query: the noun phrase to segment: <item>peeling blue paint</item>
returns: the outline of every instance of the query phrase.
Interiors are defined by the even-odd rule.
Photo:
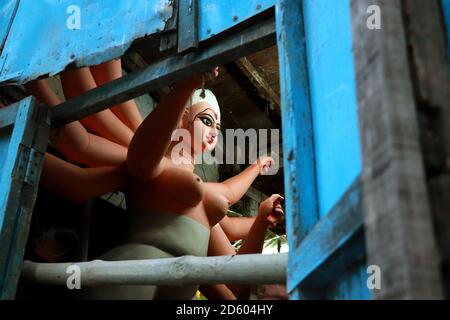
[[[275,5],[275,0],[204,0],[198,0],[199,14],[199,40],[203,41],[226,30]]]
[[[17,5],[19,0],[0,0],[0,54],[5,41],[7,37],[10,27],[11,23],[16,12]]]
[[[9,81],[24,83],[45,74],[54,75],[65,69],[68,64],[75,62],[77,66],[95,65],[121,56],[129,47],[135,39],[161,31],[165,28],[165,22],[172,16],[173,8],[170,0],[160,0],[150,1],[146,0],[126,1],[92,0],[61,0],[29,1],[21,1],[10,30],[8,38],[0,57],[0,82]],[[80,29],[73,30],[68,28],[67,21],[73,13],[67,10],[70,5],[77,5],[80,9]]]

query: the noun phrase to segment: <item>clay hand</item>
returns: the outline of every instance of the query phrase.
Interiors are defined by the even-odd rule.
[[[219,72],[219,67],[214,67],[213,69],[203,75],[205,80],[212,80],[216,78],[218,76]]]
[[[204,85],[204,81],[208,79],[209,80],[211,80],[217,77],[219,73],[219,71],[218,73],[219,67],[214,67],[214,68],[207,72],[203,74],[198,74],[185,79],[179,82],[179,83],[182,87],[186,87],[194,89],[202,88]]]
[[[258,158],[257,163],[259,166],[260,170],[260,174],[266,174],[269,170],[271,166],[275,163],[274,159],[271,157],[265,156],[261,156],[263,157]]]
[[[270,197],[261,203],[259,209],[258,216],[257,218],[264,223],[270,228],[275,227],[277,222],[280,221],[284,214],[281,204],[281,200],[285,200],[280,194],[275,194]]]

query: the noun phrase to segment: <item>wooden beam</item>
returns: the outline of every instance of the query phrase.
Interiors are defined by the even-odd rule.
[[[139,53],[135,52],[130,52],[122,57],[123,68],[129,73],[138,71],[148,67],[148,63]],[[159,88],[156,88],[148,93],[158,102],[166,95],[170,92],[170,88],[167,86],[163,86]]]
[[[109,107],[134,98],[160,87],[174,83],[188,76],[205,72],[218,65],[238,59],[238,58],[274,45],[276,41],[274,20],[272,15],[264,20],[220,40],[199,51],[180,56],[174,56],[163,60],[152,65],[85,93],[52,109],[52,126],[59,126],[85,117],[103,110]]]
[[[412,77],[416,91],[418,111],[421,121],[419,121],[423,156],[428,180],[428,188],[435,225],[436,235],[441,254],[444,280],[443,284],[448,298],[450,294],[450,215],[450,202],[448,198],[450,186],[450,82],[449,63],[447,49],[447,36],[441,10],[440,0],[432,0],[424,2],[419,0],[408,0],[403,3],[409,52],[410,64],[412,71]]]
[[[368,265],[377,265],[381,271],[381,289],[372,291],[375,299],[442,299],[441,277],[439,267],[439,257],[434,233],[419,136],[419,128],[414,87],[412,82],[405,35],[404,13],[401,0],[351,0],[351,7],[353,31],[353,46],[355,61],[359,123],[363,165],[362,179],[364,220]],[[367,8],[372,5],[378,5],[381,13],[381,30],[370,30],[366,24],[368,17]]]
[[[238,66],[249,80],[257,89],[260,95],[270,103],[271,109],[281,116],[280,98],[278,94],[273,90],[268,81],[257,69],[251,62],[248,58],[244,57],[237,60],[236,63]]]

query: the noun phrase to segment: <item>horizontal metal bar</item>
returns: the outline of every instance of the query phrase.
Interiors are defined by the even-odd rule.
[[[209,45],[199,51],[183,55],[171,57],[149,66],[143,70],[131,73],[119,79],[97,88],[64,103],[52,109],[52,126],[59,126],[85,117],[98,112],[122,102],[135,98],[155,89],[178,81],[189,76],[205,72],[218,65],[235,60],[241,57],[276,44],[274,18],[272,16],[247,28]]]
[[[202,257],[186,256],[174,258],[119,261],[107,261],[97,260],[89,262],[71,263],[36,263],[25,260],[22,272],[22,279],[26,282],[55,285],[65,285],[69,276],[79,271],[81,286],[116,285],[173,285],[177,286],[184,285],[221,284],[284,284],[286,280],[287,253],[269,255],[257,254],[228,256]]]
[[[327,216],[323,217],[305,238],[298,247],[291,250],[289,269],[289,277],[288,290],[290,291],[298,287],[310,289],[322,288],[338,277],[342,272],[343,268],[361,259],[364,255],[364,239],[362,231],[363,224],[362,209],[361,186],[360,179],[357,179]]]

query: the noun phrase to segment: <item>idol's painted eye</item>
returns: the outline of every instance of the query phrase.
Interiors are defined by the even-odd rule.
[[[221,129],[221,124],[217,123],[216,126],[216,128],[219,132]]]
[[[203,122],[202,123],[205,125],[209,127],[211,127],[213,124],[213,119],[209,116],[205,115],[201,115],[200,117],[199,115],[199,119]]]

